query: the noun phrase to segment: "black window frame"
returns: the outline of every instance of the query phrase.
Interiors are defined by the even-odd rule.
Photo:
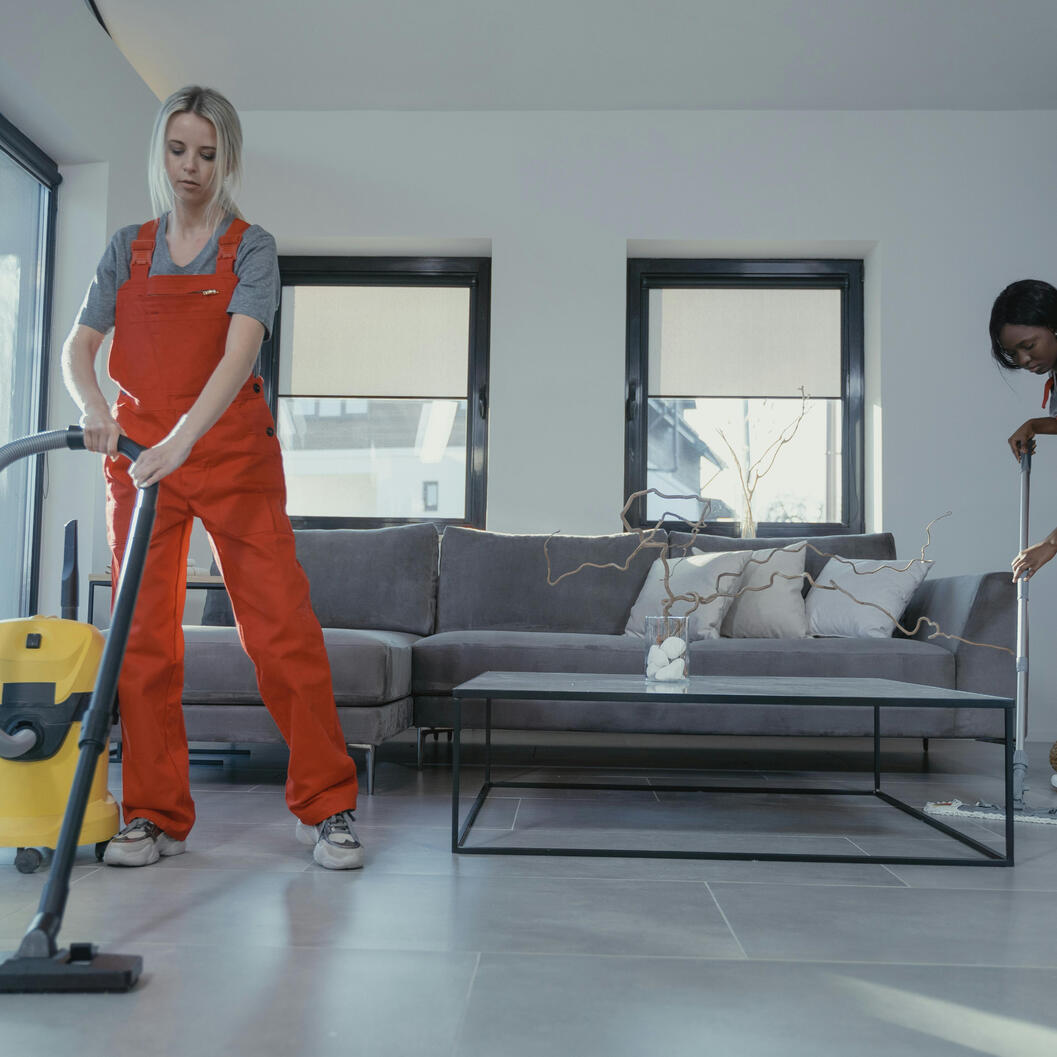
[[[842,483],[840,522],[757,522],[757,537],[785,538],[863,532],[865,524],[864,489],[864,262],[860,259],[713,259],[629,258],[627,274],[627,324],[625,402],[625,497],[647,489],[649,291],[660,288],[820,288],[841,290]],[[627,521],[637,529],[647,525],[645,495],[630,506]],[[729,526],[706,522],[701,531],[710,534],[729,534]],[[691,527],[684,521],[665,520],[665,529],[686,530]]]
[[[280,286],[335,286],[468,287],[470,295],[467,398],[467,449],[464,517],[389,517],[291,516],[291,523],[296,529],[376,528],[407,524],[433,523],[441,529],[449,524],[479,528],[485,528],[487,496],[488,379],[490,336],[491,259],[487,257],[433,257],[321,256],[279,255]],[[274,416],[277,412],[281,318],[281,303],[269,338],[262,344],[260,366],[266,397]]]
[[[37,378],[35,389],[39,404],[37,414],[37,431],[47,430],[48,418],[51,325],[54,279],[57,206],[57,189],[63,180],[56,162],[0,113],[0,150],[49,191],[40,242],[43,259],[39,272],[42,279],[40,327],[36,366]],[[26,544],[30,566],[23,571],[22,596],[28,600],[29,614],[39,611],[39,595],[43,506],[45,482],[45,456],[40,454],[32,460],[32,498],[28,521]]]

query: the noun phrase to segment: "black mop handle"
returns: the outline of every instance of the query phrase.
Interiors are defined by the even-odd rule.
[[[1016,667],[1017,677],[1016,704],[1016,749],[1023,751],[1026,739],[1028,708],[1028,618],[1029,576],[1021,575],[1017,581],[1017,598],[1018,604],[1017,621]],[[1020,501],[1019,549],[1022,553],[1029,545],[1029,521],[1031,452],[1029,447],[1020,453]]]
[[[157,484],[138,491],[113,608],[111,625],[100,663],[96,684],[83,720],[79,745],[80,753],[48,881],[43,890],[37,913],[23,939],[18,952],[19,957],[48,958],[56,953],[56,941],[69,891],[69,880],[98,758],[107,745],[118,678],[145,563],[156,509]],[[0,470],[15,459],[62,447],[84,451],[83,431],[76,426],[15,441],[0,448]],[[146,449],[122,435],[118,441],[118,450],[132,462]]]

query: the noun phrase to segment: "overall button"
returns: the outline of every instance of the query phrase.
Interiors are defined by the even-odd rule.
[[[267,427],[265,431],[267,436],[271,437],[274,436],[275,430],[271,427]]]
[[[255,393],[261,393],[261,385],[258,383],[254,383],[252,388]]]

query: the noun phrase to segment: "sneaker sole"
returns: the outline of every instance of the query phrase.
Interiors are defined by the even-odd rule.
[[[295,834],[296,840],[300,843],[310,847],[315,845],[318,839],[317,827],[313,825],[309,825],[297,820],[296,825]]]
[[[343,851],[339,851],[324,843],[317,842],[314,847],[313,858],[316,863],[325,869],[338,870],[359,869],[363,867],[364,861],[364,854],[362,846]]]
[[[298,842],[304,845],[313,847],[313,859],[319,865],[328,869],[358,869],[364,866],[364,854],[362,845],[354,849],[339,851],[326,844],[320,844],[318,840],[318,827],[306,824],[298,820],[296,824],[295,835]]]
[[[111,866],[136,867],[153,864],[163,856],[168,857],[180,854],[186,850],[184,841],[175,841],[165,837],[164,840],[135,842],[140,846],[132,848],[115,845],[113,841],[107,845],[103,858],[104,863]]]

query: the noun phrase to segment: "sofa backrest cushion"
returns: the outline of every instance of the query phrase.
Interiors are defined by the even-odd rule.
[[[635,534],[592,536],[506,534],[449,526],[445,531],[441,545],[437,619],[437,631],[472,630],[544,631],[622,635],[632,606],[659,551],[645,548],[631,560],[628,570],[588,567],[550,587],[544,545],[546,540],[550,557],[552,581],[586,562],[623,565],[640,542]]]
[[[419,635],[432,634],[435,619],[438,567],[438,533],[433,523],[370,529],[295,530],[297,556],[309,579],[313,609],[323,627],[401,631]],[[202,618],[203,624],[234,624],[230,603],[225,593],[210,591]]]
[[[747,549],[752,550],[790,546],[806,539],[805,574],[815,579],[831,556],[888,560],[897,558],[894,540],[892,533],[874,533],[783,538],[737,538],[700,534],[693,540],[693,549],[705,552],[727,551]],[[691,538],[690,533],[674,532],[669,535],[672,555],[686,554],[686,547]],[[803,592],[806,596],[812,582],[805,577]]]

